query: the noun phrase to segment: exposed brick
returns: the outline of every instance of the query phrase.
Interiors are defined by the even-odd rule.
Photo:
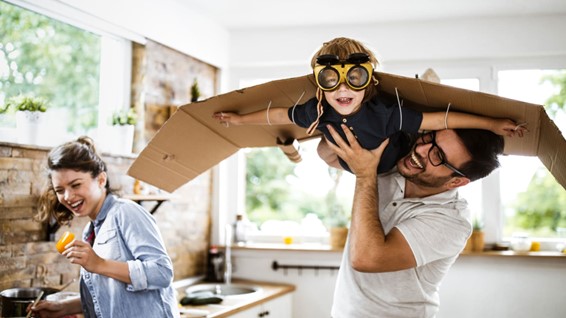
[[[35,207],[37,199],[38,198],[28,194],[6,193],[2,193],[1,198],[2,196],[2,203],[3,207]]]
[[[25,158],[12,158],[0,157],[0,170],[12,170],[12,169],[24,171],[31,171],[34,160],[35,159]]]
[[[35,211],[33,207],[6,207],[1,210],[0,211],[0,220],[5,219],[17,219],[22,218],[31,219],[34,215]]]
[[[33,159],[42,159],[44,160],[47,156],[47,152],[51,149],[47,147],[43,147],[37,146],[39,147],[31,146],[22,146],[20,147],[15,147],[12,153],[12,157],[26,158]]]
[[[11,257],[9,258],[1,258],[0,261],[0,272],[6,271],[12,269],[20,269],[25,268],[25,257]]]
[[[27,266],[29,267],[19,268],[11,268],[5,271],[0,271],[0,284],[1,284],[10,280],[30,280],[34,277],[35,273],[35,267],[33,266]]]
[[[9,146],[1,146],[0,144],[0,157],[11,157],[12,155],[12,150],[13,148]]]

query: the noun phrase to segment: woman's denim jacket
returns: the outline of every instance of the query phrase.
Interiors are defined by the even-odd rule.
[[[115,317],[180,317],[176,299],[172,285],[173,275],[173,267],[154,219],[148,212],[139,205],[129,200],[119,199],[112,195],[108,195],[94,223],[96,237],[93,249],[101,258],[124,262],[128,263],[131,284],[127,284],[109,277],[89,272],[81,267],[81,284],[87,288],[93,301],[84,298],[86,293],[81,293],[81,304],[94,308],[84,308],[85,313],[94,312],[98,318]],[[89,224],[82,233],[84,241],[89,233]]]

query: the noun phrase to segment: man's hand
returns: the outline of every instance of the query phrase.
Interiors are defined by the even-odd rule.
[[[357,177],[374,176],[377,174],[377,169],[383,152],[389,141],[389,139],[387,139],[378,147],[372,150],[368,150],[361,147],[356,138],[346,125],[341,125],[342,128],[347,138],[348,143],[346,143],[338,133],[334,129],[331,125],[326,126],[336,143],[336,145],[328,142],[328,146],[341,158],[346,162],[352,171]]]

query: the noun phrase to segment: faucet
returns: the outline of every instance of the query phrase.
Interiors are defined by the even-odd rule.
[[[231,254],[232,236],[233,238],[232,231],[232,227],[230,224],[226,224],[225,229],[225,265],[224,280],[225,284],[231,284],[232,276],[232,265]]]

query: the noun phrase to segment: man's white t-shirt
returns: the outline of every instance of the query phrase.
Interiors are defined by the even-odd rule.
[[[354,271],[349,261],[349,251],[347,242],[338,274],[331,314],[332,318],[397,317],[434,317],[438,311],[439,305],[438,289],[441,281],[464,247],[472,229],[467,202],[459,196],[456,188],[430,197],[411,199],[404,199],[405,179],[395,171],[380,175],[378,180],[380,220],[386,234],[395,226],[399,229],[412,249],[417,264],[416,268],[384,273],[365,273]]]

